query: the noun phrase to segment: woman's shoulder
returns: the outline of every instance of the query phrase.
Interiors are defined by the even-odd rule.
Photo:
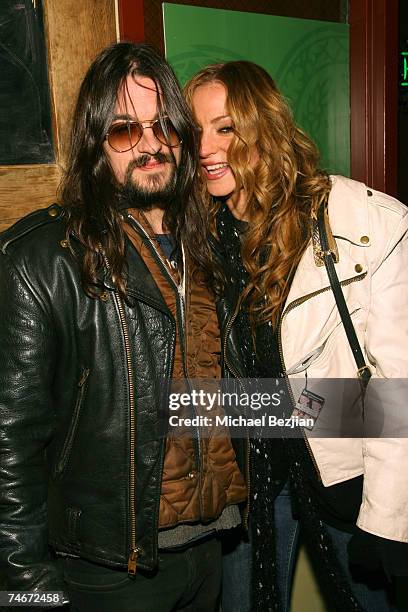
[[[339,175],[331,175],[332,188],[329,199],[336,208],[340,206],[344,210],[351,208],[366,207],[375,207],[377,206],[402,218],[408,214],[408,208],[402,203],[392,196],[372,188],[361,182]]]
[[[329,198],[329,216],[331,228],[334,236],[338,238],[342,238],[360,247],[369,248],[370,253],[369,258],[374,261],[381,260],[403,239],[407,242],[408,238],[408,208],[403,204],[393,197],[367,186],[363,183],[341,176],[331,176],[332,188]]]
[[[403,229],[408,223],[408,208],[394,197],[369,187],[363,183],[343,176],[331,176],[332,187],[329,197],[329,214],[333,232],[338,235],[349,234],[351,238],[366,235],[378,226],[387,232],[391,232],[399,226]]]

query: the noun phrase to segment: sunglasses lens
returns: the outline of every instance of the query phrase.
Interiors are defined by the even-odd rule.
[[[111,127],[108,134],[108,142],[113,149],[118,152],[124,152],[129,150],[137,144],[142,136],[143,130],[139,123],[120,123]]]
[[[177,147],[181,144],[181,140],[178,134],[169,118],[163,116],[163,119],[154,121],[148,126],[144,126],[137,122],[133,122],[119,123],[112,126],[109,130],[107,137],[110,146],[117,152],[125,152],[130,150],[139,142],[142,137],[144,129],[151,128],[155,136],[161,143],[171,147]]]
[[[154,133],[156,137],[161,143],[171,147],[176,147],[181,144],[181,140],[175,128],[169,118],[165,117],[164,118],[154,123],[153,128]]]

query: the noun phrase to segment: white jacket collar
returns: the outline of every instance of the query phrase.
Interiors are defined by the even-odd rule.
[[[369,242],[361,244],[361,236],[369,236],[369,221],[368,217],[367,190],[366,186],[362,183],[340,176],[331,176],[332,185],[332,189],[329,196],[329,217],[333,235],[347,240],[360,246],[369,246]]]
[[[363,275],[368,271],[364,255],[360,256],[350,253],[348,248],[341,248],[345,241],[361,247],[370,246],[370,242],[361,242],[362,235],[369,237],[369,223],[368,219],[367,190],[365,185],[340,176],[331,177],[333,185],[329,198],[329,216],[331,228],[339,248],[339,261],[336,265],[336,270],[340,281],[352,278],[359,274]],[[325,266],[317,266],[314,260],[312,244],[310,243],[300,261],[293,279],[284,310],[285,311],[288,305],[302,297],[330,286]],[[362,266],[361,272],[357,272],[354,267],[358,264]]]

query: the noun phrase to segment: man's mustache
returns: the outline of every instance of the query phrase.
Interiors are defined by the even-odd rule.
[[[125,177],[125,182],[131,182],[132,178],[132,173],[135,168],[140,168],[145,166],[153,160],[157,161],[159,163],[165,163],[167,162],[174,165],[175,161],[172,155],[163,153],[159,151],[152,155],[144,154],[130,161],[126,170]]]
[[[137,158],[130,161],[128,167],[128,171],[132,171],[134,168],[143,167],[145,166],[153,160],[159,163],[174,163],[174,159],[172,155],[168,154],[159,151],[152,155],[144,154]]]

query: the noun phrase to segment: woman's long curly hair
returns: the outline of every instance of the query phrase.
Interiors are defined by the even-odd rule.
[[[126,276],[125,237],[118,202],[118,186],[103,147],[105,138],[113,118],[116,102],[126,87],[126,78],[130,75],[148,77],[153,80],[158,92],[158,114],[169,116],[182,141],[180,162],[178,168],[174,199],[165,211],[164,223],[179,245],[182,241],[188,257],[195,269],[201,269],[208,278],[212,278],[212,259],[207,237],[207,220],[208,212],[203,205],[197,181],[198,167],[198,137],[196,127],[177,80],[170,66],[153,48],[145,44],[117,43],[107,48],[94,60],[81,85],[73,120],[70,150],[67,166],[60,188],[60,198],[67,214],[68,222],[67,235],[75,234],[84,248],[82,275],[84,288],[89,296],[98,295],[98,277],[108,259],[111,274],[122,297],[126,297]]]
[[[199,72],[189,81],[184,90],[188,104],[193,110],[193,96],[196,89],[202,85],[215,82],[220,83],[225,87],[227,96],[226,109],[231,118],[235,136],[228,150],[228,160],[236,181],[236,189],[245,191],[247,203],[246,215],[249,219],[250,225],[242,245],[242,259],[251,279],[241,297],[248,309],[253,323],[271,321],[275,325],[288,294],[291,280],[301,257],[310,239],[311,216],[330,192],[331,184],[328,174],[318,169],[319,154],[313,142],[295,123],[290,108],[269,74],[261,67],[249,61],[233,61],[222,64],[210,65]],[[215,216],[220,204],[207,194],[211,226],[215,233]],[[255,148],[260,159],[255,166],[250,162]]]

